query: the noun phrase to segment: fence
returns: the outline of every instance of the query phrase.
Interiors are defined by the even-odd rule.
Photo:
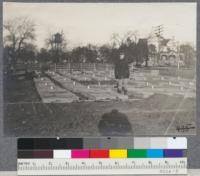
[[[42,64],[38,63],[36,64],[16,64],[14,68],[14,70],[18,71],[21,70],[33,71],[50,70],[57,71],[59,70],[63,70],[67,72],[80,71],[82,72],[87,71],[107,71],[115,69],[113,64],[99,63],[73,63],[55,64]],[[8,65],[6,69],[10,69]]]
[[[88,71],[106,71],[114,69],[114,66],[112,64],[108,64],[94,63],[66,63],[68,64],[64,64],[60,65],[62,64],[55,65],[57,64],[51,65],[50,70],[56,70],[54,71],[61,70],[65,70],[66,72],[81,71],[81,72]]]

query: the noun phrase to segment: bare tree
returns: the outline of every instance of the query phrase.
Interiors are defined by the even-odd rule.
[[[112,48],[118,48],[121,44],[122,42],[120,37],[118,33],[113,33],[111,37],[111,44]]]
[[[4,28],[4,46],[8,46],[12,49],[11,50],[10,54],[14,64],[17,60],[18,59],[20,58],[21,51],[23,50],[24,46],[28,46],[26,45],[34,40],[35,40],[35,24],[32,20],[27,17],[16,17],[18,18],[11,19],[5,22],[3,26]]]
[[[129,31],[123,36],[122,41],[124,43],[128,42],[126,41],[129,40],[130,40],[136,43],[138,42],[139,38],[139,33],[136,29],[135,31]]]
[[[123,45],[128,45],[133,42],[136,43],[138,42],[139,38],[139,33],[136,29],[135,31],[129,31],[122,36],[121,36],[117,33],[113,33],[111,37],[111,44],[113,48],[118,48]]]

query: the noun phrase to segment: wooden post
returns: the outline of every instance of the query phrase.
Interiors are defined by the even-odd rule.
[[[56,64],[55,62],[54,68],[54,72],[56,72]]]

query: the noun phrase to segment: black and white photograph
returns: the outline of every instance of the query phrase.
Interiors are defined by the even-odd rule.
[[[196,3],[178,3],[172,2],[158,3],[39,3],[3,2],[3,48],[4,126],[4,135],[13,137],[42,136],[76,137],[83,136],[129,136],[162,135],[196,135],[196,129]]]

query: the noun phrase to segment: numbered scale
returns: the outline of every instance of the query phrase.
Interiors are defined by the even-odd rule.
[[[175,158],[161,159],[155,158],[157,159],[36,159],[38,160],[32,159],[18,159],[18,175],[105,175],[114,174],[112,175],[123,174],[132,174],[130,175],[137,174],[187,174],[187,158]]]

